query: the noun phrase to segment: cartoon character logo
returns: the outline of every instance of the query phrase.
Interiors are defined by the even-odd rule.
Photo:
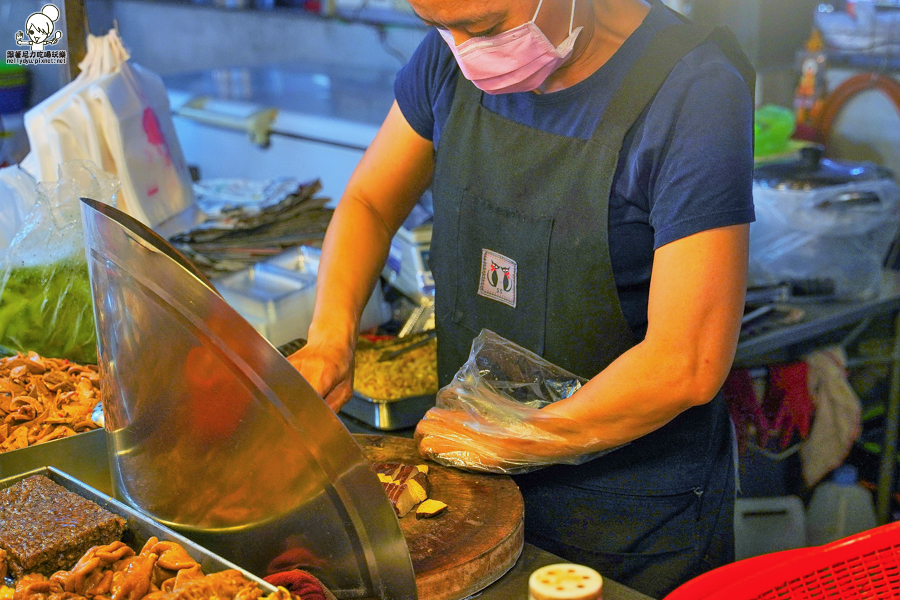
[[[516,261],[499,253],[482,247],[481,276],[477,294],[484,297],[506,304],[515,309],[517,302],[517,274],[518,266]]]
[[[61,39],[62,35],[61,31],[54,32],[54,22],[58,20],[60,15],[59,9],[55,6],[51,4],[47,4],[42,9],[40,13],[34,13],[30,15],[26,21],[26,29],[29,40],[25,41],[25,34],[20,30],[16,32],[16,41],[17,45],[30,45],[33,52],[43,51],[45,45],[54,45]]]
[[[498,289],[501,289],[499,278],[498,269],[503,273],[502,291],[510,292],[512,288],[510,277],[510,267],[504,267],[492,261],[490,269],[489,278],[491,285]]]

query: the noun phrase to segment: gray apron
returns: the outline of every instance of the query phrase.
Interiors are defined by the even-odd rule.
[[[486,327],[576,374],[590,379],[637,342],[621,311],[611,265],[608,241],[608,200],[624,139],[677,62],[692,49],[707,39],[716,40],[753,90],[754,72],[728,31],[684,23],[661,29],[616,92],[590,139],[580,140],[539,131],[497,115],[481,107],[481,92],[459,74],[450,115],[437,149],[433,183],[434,213],[431,268],[435,279],[439,380],[445,386],[466,359],[474,336]],[[608,455],[579,466],[554,466],[517,478],[526,502],[526,540],[573,562],[591,565],[607,576],[654,596],[661,596],[686,579],[733,559],[734,474],[727,412],[720,397],[709,404],[686,411],[664,427]]]

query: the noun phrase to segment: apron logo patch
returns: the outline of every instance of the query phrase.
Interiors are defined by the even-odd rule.
[[[495,300],[515,308],[517,295],[517,265],[515,261],[499,253],[486,249],[482,249],[482,264],[478,295]]]

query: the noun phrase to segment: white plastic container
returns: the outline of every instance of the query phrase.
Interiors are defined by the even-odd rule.
[[[814,491],[807,513],[807,540],[810,545],[819,545],[828,543],[877,527],[877,521],[871,493],[858,484],[856,468],[850,465],[843,465],[835,470],[831,480],[820,483]]]
[[[735,559],[739,560],[779,551],[801,548],[806,546],[806,525],[803,504],[798,496],[777,496],[775,497],[753,497],[736,499],[734,520],[735,538]]]
[[[306,338],[314,310],[316,291],[316,279],[321,252],[314,248],[303,246],[288,250],[267,260],[237,272],[222,277],[213,282],[216,288],[227,302],[262,335],[276,347],[299,338]],[[380,286],[376,285],[361,317],[360,330],[364,331],[382,324],[390,319],[390,309],[384,299]]]
[[[286,251],[282,253],[257,264],[256,268],[261,271],[290,278],[299,279],[304,282],[311,279],[312,283],[309,310],[302,332],[294,337],[306,337],[315,301],[317,273],[321,257],[321,250],[307,246],[301,246]],[[360,331],[366,331],[382,324],[390,319],[390,308],[384,299],[380,284],[376,285],[363,311],[360,321]]]
[[[278,346],[300,337],[306,337],[314,306],[316,281],[313,276],[293,277],[261,269],[258,265],[219,279],[215,285],[225,300],[274,345]]]
[[[576,564],[561,563],[549,565],[538,569],[532,573],[529,579],[529,600],[602,600],[603,580],[599,573],[589,567]]]

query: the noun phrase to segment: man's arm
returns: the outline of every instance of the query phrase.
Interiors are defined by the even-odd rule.
[[[433,144],[411,128],[395,102],[379,131],[355,170],[336,209],[326,234],[318,273],[315,309],[309,330],[307,347],[288,358],[336,411],[352,394],[352,354],[357,341],[359,319],[385,262],[392,237],[430,182],[434,165]]]
[[[491,448],[501,467],[504,459],[529,455],[546,458],[569,458],[610,448],[638,438],[660,428],[688,408],[706,403],[714,397],[730,370],[738,339],[745,296],[749,225],[736,225],[701,232],[662,246],[655,252],[648,307],[648,331],[644,340],[622,355],[569,398],[545,407],[528,424],[560,438],[559,442],[511,438],[483,440],[470,428],[463,426],[466,415],[434,409],[419,425],[417,432],[422,453],[474,450],[482,442]],[[449,442],[445,436],[452,433],[457,437]],[[473,442],[467,449],[462,441],[467,439]]]

